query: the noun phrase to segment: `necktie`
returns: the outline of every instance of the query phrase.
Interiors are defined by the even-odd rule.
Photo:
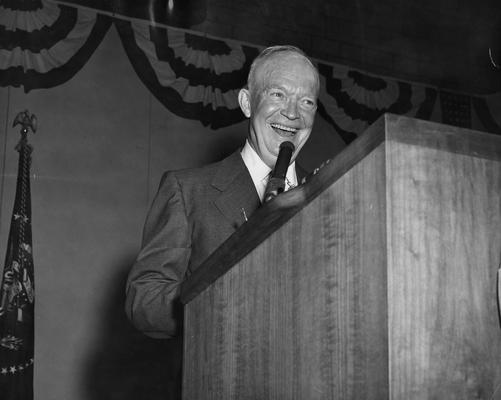
[[[295,185],[286,177],[286,189],[285,189],[286,191],[294,188],[295,187],[297,186]]]
[[[260,197],[262,202],[263,201],[263,197],[266,190],[267,184],[269,179],[271,175],[271,171],[266,177],[261,180]],[[297,186],[286,177],[285,180],[285,186],[284,191],[287,191]]]

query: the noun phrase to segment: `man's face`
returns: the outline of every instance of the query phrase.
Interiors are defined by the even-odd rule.
[[[317,106],[318,86],[315,71],[309,62],[299,54],[293,53],[279,53],[256,68],[255,74],[255,83],[252,92],[242,88],[239,95],[239,99],[242,110],[246,116],[250,118],[249,142],[260,157],[270,168],[274,167],[281,142],[290,141],[296,146],[291,162],[294,160],[310,135]]]

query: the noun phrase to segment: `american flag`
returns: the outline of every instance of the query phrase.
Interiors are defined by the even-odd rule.
[[[17,116],[14,124],[19,123],[23,125],[21,132],[22,137],[16,149],[19,153],[18,173],[15,199],[6,252],[5,262],[0,290],[0,392],[2,400],[24,400],[33,399],[34,330],[34,273],[32,247],[30,175],[31,154],[32,148],[27,141],[28,126],[35,130],[34,119],[27,111]]]

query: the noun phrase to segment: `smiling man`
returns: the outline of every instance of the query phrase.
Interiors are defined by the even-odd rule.
[[[308,58],[298,48],[287,46],[276,46],[264,50],[253,63],[249,74],[248,89],[242,89],[239,94],[239,104],[246,117],[250,118],[248,142],[261,159],[270,169],[274,166],[278,153],[280,143],[286,140],[290,141],[294,144],[296,149],[292,157],[292,163],[309,137],[313,125],[319,88],[319,77],[316,69]]]
[[[289,46],[275,46],[266,49],[255,59],[251,67],[248,80],[248,88],[242,89],[239,94],[239,104],[245,116],[250,118],[248,139],[242,151],[242,157],[251,175],[259,197],[262,202],[270,171],[274,166],[277,158],[280,145],[283,141],[289,141],[293,143],[295,148],[286,177],[288,188],[297,185],[297,177],[295,159],[310,135],[317,107],[316,103],[319,89],[319,78],[317,70],[303,52],[297,48]],[[303,171],[299,170],[300,175],[304,175]]]
[[[266,49],[253,61],[248,78],[248,86],[239,92],[239,104],[244,114],[249,120],[249,132],[243,149],[234,153],[222,161],[200,168],[166,172],[162,178],[158,192],[153,202],[144,227],[142,248],[129,274],[126,293],[126,312],[133,324],[147,335],[156,338],[179,338],[182,330],[182,311],[179,301],[181,283],[258,208],[262,201],[269,175],[275,164],[281,142],[291,141],[296,146],[286,176],[289,185],[286,189],[295,186],[305,173],[295,165],[295,159],[310,135],[314,120],[319,89],[319,75],[313,64],[300,49],[290,46],[275,46]],[[180,353],[182,346],[174,344],[166,374],[176,381],[180,378]],[[171,393],[169,398],[178,397]]]

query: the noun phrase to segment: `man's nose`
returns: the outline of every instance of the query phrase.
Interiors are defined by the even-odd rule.
[[[281,111],[282,115],[283,115],[289,119],[297,119],[299,116],[298,108],[298,104],[297,100],[293,99],[288,99]]]

